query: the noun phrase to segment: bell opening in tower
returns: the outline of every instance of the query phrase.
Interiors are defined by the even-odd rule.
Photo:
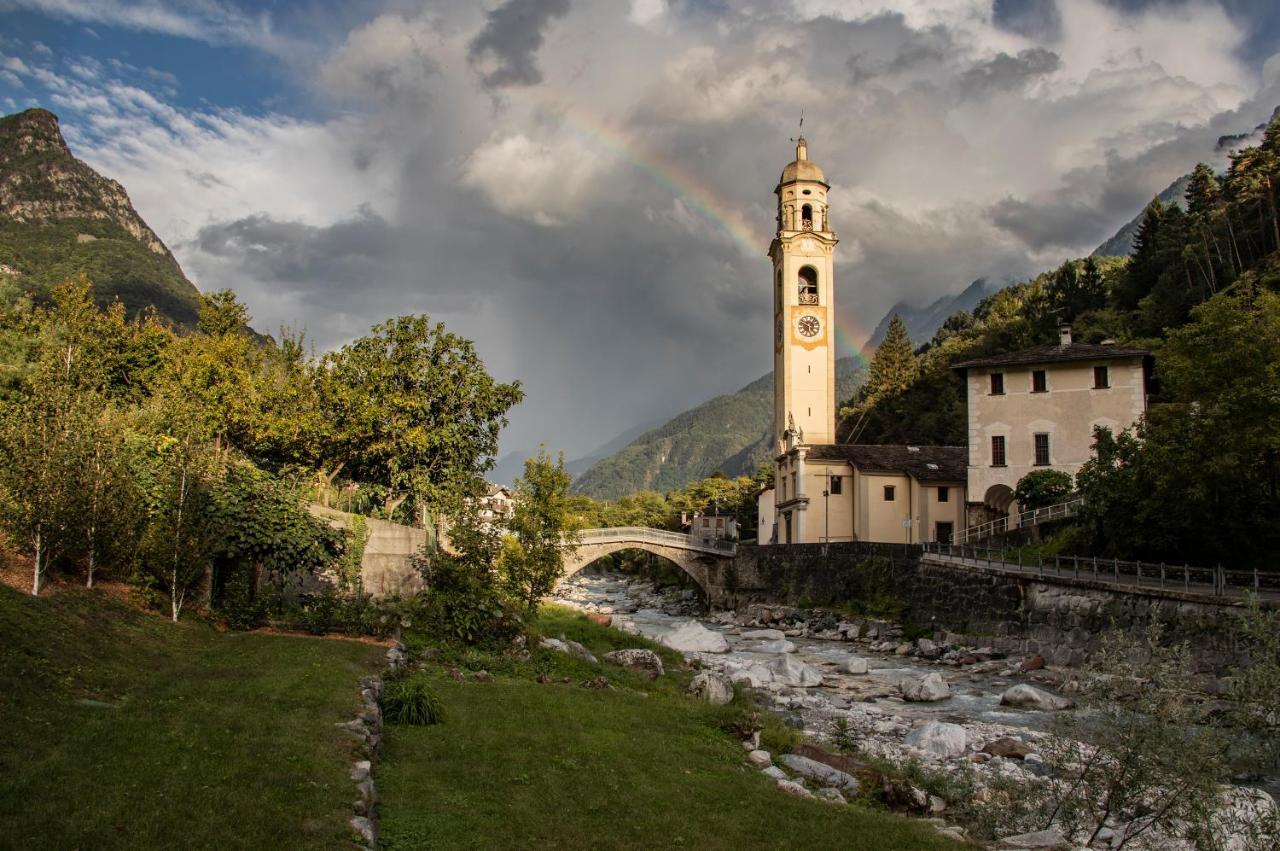
[[[816,270],[810,266],[800,268],[798,275],[798,300],[800,305],[818,305],[818,278]]]
[[[811,205],[805,204],[802,208],[801,214],[802,224],[802,229],[808,231],[812,231],[814,227],[813,213]]]

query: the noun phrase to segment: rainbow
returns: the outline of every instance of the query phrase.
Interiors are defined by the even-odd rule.
[[[762,236],[759,229],[743,218],[737,206],[704,181],[675,162],[661,158],[602,119],[573,104],[554,99],[544,91],[529,89],[521,94],[549,108],[563,118],[566,124],[586,140],[640,171],[680,199],[685,205],[717,225],[747,257],[759,258],[767,255],[770,240]],[[836,357],[853,356],[865,367],[868,363],[860,344],[871,336],[862,321],[850,314],[848,306],[835,312]]]

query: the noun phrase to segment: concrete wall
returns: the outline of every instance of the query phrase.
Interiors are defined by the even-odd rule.
[[[1112,623],[1127,631],[1142,630],[1155,618],[1165,623],[1172,637],[1190,642],[1196,670],[1206,691],[1219,691],[1226,667],[1241,661],[1236,630],[1241,604],[1171,591],[1119,591],[1090,580],[1042,581],[1032,577],[933,561],[916,547],[889,544],[837,543],[826,545],[740,546],[735,559],[708,566],[706,587],[713,607],[739,610],[754,602],[860,611],[875,616],[894,613],[908,629],[943,636],[956,643],[991,647],[1013,655],[1042,654],[1051,664],[1078,665],[1089,658]]]
[[[426,530],[381,520],[366,518],[368,537],[361,563],[361,578],[364,591],[376,597],[414,594],[423,587],[421,577],[412,565],[412,556],[420,550],[426,542]],[[310,508],[311,513],[343,528],[350,529],[354,515],[313,504]]]

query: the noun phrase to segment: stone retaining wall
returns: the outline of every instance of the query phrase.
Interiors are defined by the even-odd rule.
[[[708,570],[708,598],[713,608],[738,609],[757,602],[839,610],[897,618],[910,633],[933,634],[952,643],[990,647],[1010,654],[1041,655],[1053,665],[1079,665],[1097,650],[1102,636],[1113,625],[1129,632],[1143,629],[1156,618],[1166,625],[1169,635],[1189,643],[1201,685],[1211,693],[1223,690],[1221,678],[1229,666],[1242,662],[1237,629],[1242,603],[1171,591],[1122,590],[1089,580],[1058,579],[1053,581],[931,559],[914,546],[858,543],[836,543],[825,545],[741,546],[735,559],[718,563]]]

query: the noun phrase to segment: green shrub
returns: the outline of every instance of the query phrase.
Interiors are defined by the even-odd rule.
[[[411,678],[385,683],[381,704],[384,720],[391,723],[425,726],[442,723],[444,719],[443,706],[438,698],[421,678]]]
[[[1021,478],[1016,485],[1014,496],[1021,510],[1031,510],[1047,507],[1064,501],[1074,489],[1072,476],[1060,470],[1045,469],[1032,471]]]
[[[301,626],[307,631],[317,635],[322,635],[332,630],[337,624],[337,619],[340,603],[336,593],[332,587],[327,585],[318,592],[312,595],[303,606],[301,613]]]
[[[223,619],[229,628],[235,630],[249,630],[260,626],[266,616],[266,603],[254,593],[252,568],[244,564],[236,564],[227,570],[223,583],[216,611]]]

